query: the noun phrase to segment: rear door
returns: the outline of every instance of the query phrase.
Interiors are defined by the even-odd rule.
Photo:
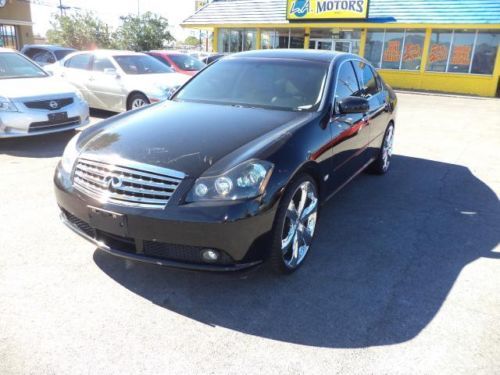
[[[87,86],[87,82],[91,74],[90,67],[91,69],[92,53],[82,53],[73,56],[65,61],[62,69],[60,75],[65,79],[74,85],[83,95],[91,107],[92,107],[91,97],[90,97]]]
[[[370,144],[370,149],[366,154],[369,158],[375,156],[380,146],[376,140],[379,139],[384,132],[387,124],[386,100],[384,92],[381,86],[381,82],[378,78],[378,75],[370,65],[362,61],[357,60],[354,64],[361,86],[363,96],[369,101],[370,109],[367,115],[368,119],[369,131],[368,143]]]
[[[340,114],[339,107],[339,102],[350,96],[363,96],[352,62],[349,60],[341,63],[338,71],[334,88],[333,114],[330,121],[330,127],[332,135],[333,156],[331,185],[334,190],[344,183],[360,169],[363,165],[365,147],[369,140],[369,130],[367,127],[366,119],[363,113],[347,114]]]

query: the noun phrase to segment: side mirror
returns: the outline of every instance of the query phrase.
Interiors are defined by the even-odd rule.
[[[367,99],[359,97],[350,96],[339,101],[338,106],[340,114],[345,114],[364,113],[368,112],[369,108],[369,103]]]

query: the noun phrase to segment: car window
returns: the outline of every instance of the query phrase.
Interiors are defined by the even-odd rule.
[[[78,54],[68,59],[64,64],[65,67],[76,69],[89,70],[90,68],[90,64],[92,55],[90,54]]]
[[[315,111],[319,107],[328,74],[329,64],[321,62],[277,59],[240,58],[223,60],[212,65],[194,78],[175,95],[174,100],[181,100],[245,106],[297,111]]]
[[[46,77],[47,75],[44,71],[34,64],[27,58],[20,54],[13,52],[2,52],[0,55],[0,79],[27,78]]]
[[[56,61],[55,57],[48,51],[43,50],[39,50],[39,51],[33,54],[32,60],[42,65],[49,64],[57,62]]]
[[[41,51],[39,48],[29,48],[23,53],[27,56],[32,59],[33,59],[33,56]]]
[[[114,59],[126,74],[136,75],[143,74],[149,74],[170,73],[173,71],[165,65],[166,64],[161,63],[156,59],[148,55],[122,55],[120,56],[114,56]]]
[[[74,49],[60,49],[62,50],[57,50],[53,51],[55,55],[57,60],[60,60],[67,56],[68,54],[77,51]]]
[[[177,55],[173,54],[169,56],[173,61],[180,69],[188,71],[198,71],[204,68],[206,65],[202,62],[188,55],[180,54]]]
[[[169,67],[171,67],[171,65],[169,61],[161,56],[153,54],[149,55],[151,56],[162,63]]]
[[[350,61],[342,63],[338,73],[337,78],[335,89],[335,99],[337,100],[351,96],[361,96],[361,94],[356,74]]]
[[[109,59],[110,58],[104,57],[95,57],[94,59],[93,66],[93,70],[96,71],[104,72],[106,68],[107,69],[116,69],[115,67]]]
[[[377,80],[371,67],[365,63],[361,61],[356,61],[354,65],[355,65],[361,84],[363,91],[366,96],[376,95],[380,91],[378,85]]]

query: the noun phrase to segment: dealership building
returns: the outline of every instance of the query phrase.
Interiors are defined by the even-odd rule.
[[[213,0],[183,22],[183,27],[208,30],[213,33],[213,52],[231,53],[256,49],[291,48],[316,49],[349,52],[361,55],[374,65],[389,84],[397,88],[471,94],[483,96],[500,96],[500,0]]]
[[[25,44],[33,42],[33,36],[30,1],[10,0],[0,0],[0,47],[6,47],[16,49],[20,49]]]

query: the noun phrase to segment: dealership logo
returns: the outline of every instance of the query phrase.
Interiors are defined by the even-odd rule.
[[[326,12],[339,11],[348,11],[360,13],[364,12],[364,0],[329,0],[331,1],[323,0],[317,0],[317,7],[316,11],[318,14]]]
[[[295,0],[292,4],[290,11],[290,15],[291,14],[297,17],[302,17],[306,15],[309,12],[310,8],[310,0]]]
[[[58,102],[53,100],[49,102],[49,107],[53,109],[57,109],[58,107]]]

